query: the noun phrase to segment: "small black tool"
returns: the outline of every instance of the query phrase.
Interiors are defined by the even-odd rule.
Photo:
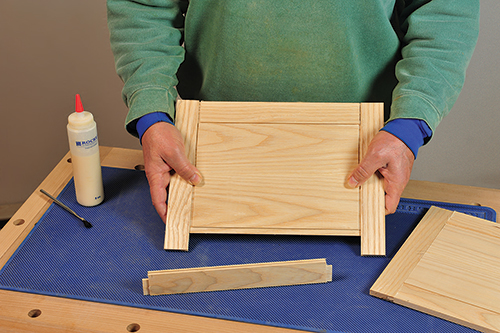
[[[91,228],[92,226],[92,224],[86,220],[75,213],[75,212],[60,201],[42,189],[40,189],[41,192],[46,195],[51,199],[58,205],[76,217],[81,220],[84,224],[86,228]]]

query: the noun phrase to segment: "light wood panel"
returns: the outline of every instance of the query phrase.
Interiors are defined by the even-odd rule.
[[[347,229],[359,234],[359,200],[357,190],[352,190],[338,185],[344,183],[346,174],[357,164],[357,142],[349,139],[358,135],[358,127],[351,125],[340,126],[328,125],[315,126],[314,131],[307,125],[283,124],[224,124],[200,123],[197,166],[203,174],[205,181],[205,186],[195,188],[192,227],[194,233],[197,227],[226,229],[249,228],[264,228],[281,229],[287,232],[291,229]]]
[[[307,260],[261,263],[237,265],[205,267],[154,271],[148,271],[148,279],[143,279],[144,295],[157,295],[213,291],[256,288],[306,284],[332,282],[332,266],[326,264],[326,259],[312,259]]]
[[[498,224],[460,213],[432,207],[369,291],[372,295],[482,331],[500,332],[500,228]]]
[[[264,102],[254,102],[250,103],[236,102],[211,102],[201,101],[200,104],[203,111],[200,115],[200,122],[229,123],[267,124],[272,123],[277,124],[281,123],[309,124],[346,124],[359,125],[359,103],[290,103],[276,102],[272,103]],[[249,104],[252,108],[252,112],[249,112]]]
[[[193,193],[193,186],[181,178],[177,173],[171,177],[168,204],[168,212],[166,220],[166,228],[164,249],[172,250],[188,250],[191,221]],[[196,164],[196,155],[198,131],[199,103],[196,101],[187,101],[179,100],[177,103],[177,109],[183,110],[183,112],[178,112],[176,118],[176,125],[183,137],[187,156],[189,161],[193,164]]]
[[[167,226],[167,235],[184,235],[183,245],[188,243],[188,234],[176,230],[188,226],[191,233],[295,234],[304,235],[363,235],[363,255],[385,255],[384,196],[382,183],[376,176],[360,189],[346,189],[345,184],[346,177],[359,162],[372,138],[383,125],[383,104],[337,103],[270,103],[248,102],[206,102],[184,101],[177,108],[177,116],[182,120],[184,116],[184,104],[194,108],[198,102],[199,122],[195,130],[191,129],[188,136],[189,142],[197,145],[190,150],[196,151],[195,164],[204,177],[204,185],[193,190],[179,195],[176,183],[171,183],[168,214],[174,214],[169,207],[178,205],[175,198],[182,197],[184,202],[192,201],[192,211],[183,215],[185,220],[180,221],[178,216],[170,218],[173,222]],[[168,240],[164,249],[180,249]],[[359,221],[364,221],[362,233]],[[191,136],[197,131],[198,137]]]
[[[385,243],[385,196],[382,179],[376,174],[371,177],[361,186],[360,196],[361,216],[360,214],[361,255],[385,255],[386,246]],[[369,145],[373,138],[383,126],[383,104],[361,104],[360,116],[361,120],[360,125],[360,137],[359,141],[360,149],[360,159],[366,155]]]

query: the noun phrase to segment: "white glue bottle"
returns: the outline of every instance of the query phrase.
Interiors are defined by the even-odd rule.
[[[73,169],[73,175],[77,202],[83,206],[94,206],[100,204],[104,198],[104,193],[98,141],[96,123],[91,113],[83,110],[83,107],[80,96],[76,94],[75,112],[69,115],[67,129]]]

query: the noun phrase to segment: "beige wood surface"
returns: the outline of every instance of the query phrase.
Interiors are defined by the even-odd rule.
[[[227,320],[188,315],[101,303],[17,292],[0,290],[0,328],[3,333],[65,333],[69,332],[94,333],[126,333],[130,332],[147,333],[172,332],[179,333],[232,333],[236,332],[247,333],[263,332],[267,333],[304,332],[295,330],[240,322]],[[33,317],[36,313],[40,316]]]
[[[114,305],[18,292],[0,290],[0,328],[2,332],[107,332],[132,332],[139,327],[140,332],[271,332],[296,332],[294,330],[216,319]],[[39,188],[43,188],[57,196],[71,177],[71,168],[68,164],[69,152],[34,192],[0,232],[0,268],[3,266],[49,206],[48,200],[39,192]],[[426,200],[432,200],[465,204],[480,204],[500,211],[500,190],[411,180],[402,197]],[[120,148],[100,147],[102,166],[142,170],[144,165],[142,151]],[[36,318],[29,316],[30,311],[39,309],[42,314]],[[448,306],[453,305],[448,301]]]
[[[369,291],[372,295],[476,329],[483,331],[500,332],[500,227],[495,223],[460,213],[432,207]]]
[[[200,107],[204,110],[200,114],[200,122],[223,123],[238,123],[261,124],[278,123],[285,124],[344,124],[359,125],[360,121],[359,116],[359,103],[287,103],[277,102],[273,103],[263,102],[252,102],[252,112],[249,112],[248,103],[234,102],[212,102],[200,101]]]
[[[174,174],[171,178],[169,187],[168,212],[166,220],[166,227],[164,248],[171,250],[188,250],[191,221],[193,193],[193,186],[181,178],[178,174]],[[198,132],[199,102],[193,101],[183,101],[181,100],[177,102],[177,108],[183,110],[183,112],[177,112],[176,122],[176,126],[182,134],[188,159],[192,164],[196,164],[196,155]]]
[[[361,246],[361,255],[385,255],[386,248],[385,239],[385,196],[383,184],[383,180],[376,174],[367,180],[360,190],[360,224]],[[360,121],[359,160],[366,155],[369,145],[376,133],[383,127],[384,119],[383,104],[361,103],[360,117]]]
[[[214,291],[282,286],[306,284],[323,283],[332,281],[332,266],[326,264],[326,259],[312,259],[308,260],[287,261],[223,266],[203,267],[154,271],[148,271],[148,279],[143,279],[144,295],[157,295]]]
[[[410,180],[403,193],[402,197],[406,198],[444,202],[489,207],[500,213],[500,190],[496,189],[476,187],[442,183],[425,181]]]
[[[195,187],[193,193],[187,192],[171,183],[168,216],[167,237],[185,235],[182,244],[187,244],[189,235],[179,229],[186,230],[188,225],[191,233],[286,234],[313,235],[361,235],[360,220],[363,220],[363,255],[385,255],[384,198],[383,185],[376,176],[360,189],[345,188],[346,177],[357,165],[369,142],[383,124],[383,104],[294,103],[212,102],[183,101],[177,108],[177,117],[182,120],[186,113],[199,115],[199,123],[196,131],[193,122],[190,130],[183,130],[187,139],[184,145],[194,144],[198,145],[187,149],[197,152],[194,160],[204,179],[204,185]],[[191,213],[177,214],[169,208],[179,206],[176,198],[182,198],[182,203],[192,200]],[[169,239],[165,245],[165,249],[181,249]],[[199,103],[199,111],[195,110],[195,103]]]

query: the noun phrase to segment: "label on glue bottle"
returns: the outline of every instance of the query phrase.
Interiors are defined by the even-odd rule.
[[[92,114],[83,110],[79,94],[76,97],[76,112],[72,113],[68,118],[68,122],[67,129],[73,169],[73,175],[77,200],[80,205],[87,206],[94,206],[100,204],[104,198],[104,194],[97,133],[97,127]]]

